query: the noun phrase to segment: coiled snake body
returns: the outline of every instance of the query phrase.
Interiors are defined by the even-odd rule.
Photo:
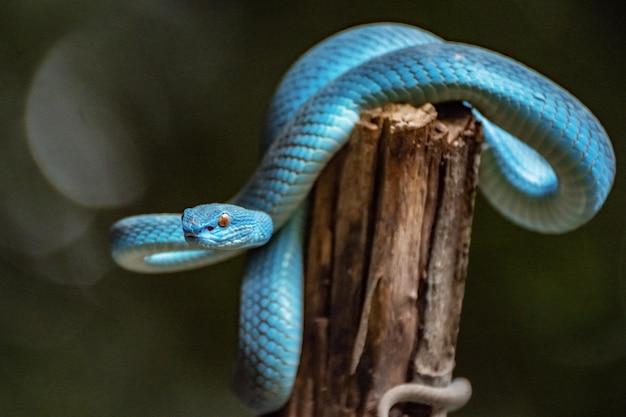
[[[300,355],[302,310],[301,277],[302,228],[307,195],[322,168],[346,141],[361,111],[393,101],[420,105],[427,102],[464,101],[472,104],[484,125],[486,141],[482,156],[480,186],[487,199],[507,218],[528,229],[548,233],[566,232],[585,223],[600,209],[612,185],[615,169],[614,151],[602,126],[586,107],[559,86],[521,64],[499,54],[470,45],[448,43],[420,29],[398,24],[372,24],[349,29],[324,41],[302,56],[285,76],[278,89],[269,112],[263,140],[264,157],[250,180],[228,204],[198,206],[179,214],[160,214],[129,217],[116,223],[111,230],[111,251],[117,263],[130,270],[155,273],[188,269],[211,264],[236,255],[250,247],[260,247],[250,252],[241,292],[240,344],[233,386],[240,399],[258,414],[278,409],[290,395]],[[429,403],[453,396],[446,404],[460,406],[462,396],[468,397],[468,388],[462,380],[449,392],[404,389],[403,396],[412,391],[414,400]],[[393,398],[386,398],[384,408],[393,405]]]

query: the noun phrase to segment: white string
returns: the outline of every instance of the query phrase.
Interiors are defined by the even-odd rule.
[[[472,394],[472,388],[470,382],[464,378],[456,378],[446,387],[441,388],[429,386],[418,383],[410,383],[398,385],[385,392],[379,401],[377,413],[378,417],[388,417],[390,409],[396,404],[406,402],[410,402],[445,408],[449,411],[454,411],[459,409],[467,403]]]

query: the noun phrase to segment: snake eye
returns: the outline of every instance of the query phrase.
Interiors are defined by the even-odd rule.
[[[221,227],[227,227],[230,223],[230,215],[226,213],[223,213],[219,216],[218,221],[218,225]]]

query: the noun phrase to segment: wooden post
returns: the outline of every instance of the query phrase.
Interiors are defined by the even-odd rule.
[[[404,382],[415,381],[434,386],[447,386],[452,375],[466,273],[471,223],[476,187],[482,131],[468,108],[458,102],[435,107],[429,104],[416,108],[406,105],[391,105],[364,113],[345,149],[330,163],[318,181],[312,197],[308,248],[306,253],[305,314],[303,351],[295,388],[290,402],[273,416],[303,417],[374,416],[378,400],[387,389]],[[445,410],[422,405],[406,405],[404,409],[394,408],[396,415],[423,416],[445,416]]]

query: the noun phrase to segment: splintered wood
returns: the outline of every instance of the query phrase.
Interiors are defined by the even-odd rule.
[[[457,102],[435,107],[429,104],[417,108],[407,105],[391,105],[364,113],[355,127],[348,145],[332,161],[319,179],[312,195],[306,258],[304,338],[302,356],[295,388],[290,402],[273,416],[305,417],[374,416],[377,402],[384,392],[395,385],[410,381],[441,387],[449,384],[455,364],[455,353],[467,267],[471,225],[483,130],[468,108]],[[413,404],[393,408],[391,416],[445,416],[445,410]]]

